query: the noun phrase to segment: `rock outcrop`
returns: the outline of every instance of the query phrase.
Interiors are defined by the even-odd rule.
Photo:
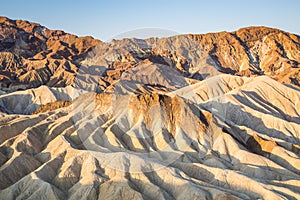
[[[12,20],[5,17],[0,17],[0,61],[1,65],[0,78],[0,84],[1,90],[8,91],[14,91],[24,89],[37,87],[41,85],[56,86],[56,87],[69,85],[73,82],[75,74],[80,66],[79,61],[84,58],[91,49],[93,47],[101,42],[91,37],[80,37],[57,30],[50,30],[39,24],[21,20]]]

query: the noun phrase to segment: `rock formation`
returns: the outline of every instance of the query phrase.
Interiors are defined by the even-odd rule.
[[[251,27],[232,32],[213,33],[200,35],[180,35],[167,38],[131,39],[115,40],[105,43],[89,37],[79,37],[59,31],[52,31],[38,24],[0,17],[0,42],[0,199],[275,199],[300,199],[300,129],[299,55],[299,36],[266,27]]]
[[[15,91],[21,89],[33,88],[41,85],[56,86],[56,87],[70,85],[74,79],[74,75],[78,69],[79,65],[79,61],[85,57],[89,50],[101,41],[94,39],[91,37],[80,37],[60,31],[54,31],[35,23],[21,20],[11,20],[5,17],[0,17],[0,61],[1,65],[0,80],[0,84],[1,90],[8,91]]]

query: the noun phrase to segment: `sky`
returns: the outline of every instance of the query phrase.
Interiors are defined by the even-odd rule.
[[[22,19],[39,23],[51,29],[58,29],[81,36],[90,35],[103,41],[108,41],[114,38],[131,37],[159,37],[177,34],[194,33],[201,33],[227,31],[233,31],[243,27],[252,26],[266,26],[276,28],[300,35],[300,0],[253,0],[249,1],[243,0],[210,0],[206,1],[196,0],[111,0],[25,0],[1,0],[0,15],[8,17],[12,19]]]

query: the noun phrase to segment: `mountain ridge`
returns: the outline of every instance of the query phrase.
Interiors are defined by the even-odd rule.
[[[1,21],[2,26],[1,41],[2,49],[0,59],[5,68],[0,75],[0,90],[12,91],[45,85],[59,87],[69,85],[76,86],[76,80],[83,88],[89,83],[80,79],[82,66],[101,65],[104,70],[98,77],[90,76],[89,72],[84,72],[85,79],[95,79],[100,82],[100,87],[99,91],[103,91],[113,83],[115,79],[120,77],[124,70],[133,67],[141,61],[148,59],[154,63],[170,65],[181,72],[185,76],[189,76],[196,80],[201,80],[208,76],[223,73],[244,76],[257,76],[263,74],[271,77],[280,82],[293,85],[299,88],[299,69],[300,41],[299,36],[276,29],[261,26],[241,28],[237,31],[201,34],[189,34],[173,36],[166,38],[130,39],[114,40],[110,42],[102,42],[89,37],[79,37],[59,31],[52,31],[38,24],[20,20],[11,20],[2,16]],[[193,54],[187,54],[195,48],[199,50]],[[10,43],[15,38],[20,42]],[[27,43],[22,40],[23,36]],[[43,42],[46,37],[47,43]],[[185,50],[180,49],[183,45]],[[41,34],[44,30],[45,35]],[[39,68],[36,66],[44,66]]]

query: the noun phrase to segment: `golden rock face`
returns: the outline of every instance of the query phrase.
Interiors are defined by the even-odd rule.
[[[297,84],[294,79],[298,80],[299,66],[299,36],[278,30],[265,27],[251,27],[247,28],[244,28],[234,32],[225,32],[213,34],[195,35],[189,35],[192,39],[197,41],[202,46],[204,46],[209,55],[213,56],[219,65],[226,71],[232,74],[251,76],[261,74],[267,75],[283,83],[288,83]]]

